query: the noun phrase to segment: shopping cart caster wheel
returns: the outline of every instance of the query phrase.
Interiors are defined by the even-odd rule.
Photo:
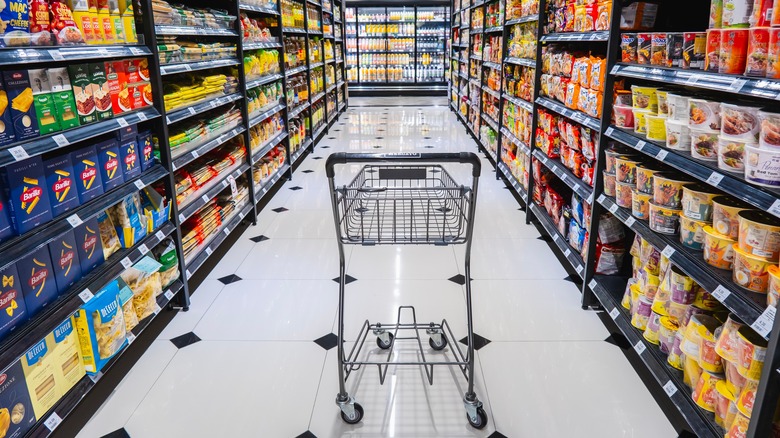
[[[394,335],[391,333],[387,333],[389,338],[389,340],[387,343],[383,342],[381,337],[377,337],[376,341],[377,345],[379,348],[384,350],[388,349],[392,346],[394,338]]]
[[[477,410],[477,421],[473,421],[467,412],[467,417],[469,424],[473,427],[477,429],[482,429],[486,426],[488,421],[487,419],[487,415],[483,408],[479,407]],[[361,414],[362,416],[362,411]]]
[[[341,417],[344,422],[348,424],[355,424],[359,423],[362,419],[364,414],[364,411],[362,407],[359,403],[354,403],[354,412],[355,416],[351,419],[341,410]]]
[[[445,337],[443,335],[441,338],[441,343],[439,344],[435,343],[433,339],[434,338],[429,338],[429,344],[432,349],[438,351],[445,349],[447,345],[447,341]]]

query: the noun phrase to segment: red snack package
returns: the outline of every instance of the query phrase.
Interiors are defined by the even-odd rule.
[[[72,12],[65,2],[57,0],[50,0],[49,5],[51,13],[51,28],[56,37],[57,45],[74,45],[85,44],[83,37],[73,18]]]
[[[31,40],[31,44],[35,46],[44,46],[53,45],[52,37],[49,6],[46,0],[30,0],[29,5],[29,13]]]

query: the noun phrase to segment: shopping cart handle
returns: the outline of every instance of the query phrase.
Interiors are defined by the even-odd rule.
[[[386,187],[376,187],[372,188],[368,187],[370,188],[361,188],[357,189],[358,192],[371,193],[385,192],[387,189]]]
[[[388,153],[382,154],[360,153],[349,153],[340,152],[329,155],[326,161],[326,174],[329,179],[335,176],[334,166],[337,164],[360,163],[387,162],[404,162],[408,161],[440,163],[445,162],[467,164],[472,164],[472,175],[476,178],[480,176],[481,172],[481,162],[478,156],[471,152],[449,153]]]

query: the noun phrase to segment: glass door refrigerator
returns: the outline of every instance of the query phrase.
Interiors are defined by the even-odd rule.
[[[388,9],[387,37],[388,47],[387,61],[388,71],[388,83],[404,83],[413,82],[415,77],[414,57],[415,43],[415,7],[394,7]]]
[[[416,82],[421,83],[442,83],[446,82],[445,73],[445,59],[447,36],[449,25],[449,8],[443,7],[418,7],[416,23]]]
[[[345,8],[345,18],[346,50],[346,70],[347,80],[349,84],[356,83],[358,82],[358,69],[357,40],[357,15],[356,8]]]
[[[387,19],[386,8],[358,8],[357,21],[359,69],[358,80],[363,83],[387,83]]]

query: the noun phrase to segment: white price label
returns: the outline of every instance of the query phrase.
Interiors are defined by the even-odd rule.
[[[165,237],[165,235],[162,230],[158,230],[155,234],[155,236],[158,241],[162,241]]]
[[[228,185],[228,184],[227,180],[223,180],[221,184],[223,188],[227,187]]]
[[[66,146],[70,144],[69,140],[62,134],[57,134],[52,137],[52,138],[58,146],[62,147]]]
[[[697,75],[693,74],[686,80],[686,85],[694,85],[699,81],[699,77]]]
[[[764,311],[756,320],[751,326],[752,329],[765,338],[768,337],[772,329],[775,318],[776,312],[776,308],[772,306],[768,306]]]
[[[122,266],[126,269],[127,269],[132,265],[132,261],[129,258],[125,257],[120,262]]]
[[[85,303],[89,302],[94,296],[94,294],[87,288],[80,293],[79,292],[79,296],[82,300]]]
[[[142,121],[146,121],[147,119],[147,115],[143,112],[139,112],[138,114],[137,112],[137,117]]]
[[[586,201],[587,203],[591,205],[593,204],[594,195],[592,192],[591,194]]]
[[[596,280],[594,279],[592,279],[588,284],[589,288],[592,290],[594,290],[596,288],[597,284]]]
[[[166,124],[170,125],[172,123],[170,118],[166,116]]]
[[[129,126],[129,123],[122,117],[116,119],[117,123],[121,126],[119,127],[125,127]]]
[[[668,245],[667,245],[662,252],[662,256],[663,255],[668,259],[670,259],[675,252],[675,249],[672,247]]]
[[[559,236],[557,233],[553,235],[553,239],[556,243],[558,241],[559,237]]]
[[[620,66],[616,65],[611,69],[610,74],[614,75],[615,74],[619,71]]]
[[[179,214],[178,218],[180,223],[183,223],[184,222],[186,218],[185,217],[182,212],[182,214]]]
[[[618,209],[618,205],[613,203],[609,208],[609,212],[614,214]]]
[[[189,270],[185,270],[185,273],[187,278],[191,277],[191,272]]]
[[[82,224],[83,222],[81,219],[77,214],[70,215],[72,216],[67,217],[66,221],[74,228]]]
[[[192,151],[191,154],[191,156],[194,158],[192,159],[199,158],[199,153],[197,151]]]
[[[666,157],[668,154],[668,152],[667,151],[662,149],[656,154],[656,158],[659,160],[663,161]]]
[[[188,64],[184,64],[183,66],[186,71],[191,71],[192,69],[190,65]]]
[[[195,109],[193,107],[189,107],[188,110],[188,111],[190,114],[191,115],[195,115],[196,113]]]
[[[720,182],[723,178],[724,176],[721,174],[717,172],[713,172],[706,181],[709,184],[717,187]]]
[[[225,228],[223,231],[226,236],[230,234],[230,232],[229,228]]]
[[[614,131],[615,130],[611,127],[610,127],[605,131],[605,135],[610,136]]]
[[[561,174],[561,181],[565,183],[567,180],[567,175],[565,174]]]
[[[49,431],[54,431],[62,421],[62,420],[56,412],[54,412],[45,420],[44,424]]]
[[[167,290],[164,294],[164,295],[169,301],[174,298],[174,293],[170,290]]]
[[[615,308],[613,308],[609,313],[610,317],[614,320],[618,317],[620,313],[617,307]]]
[[[212,255],[213,251],[210,247],[207,247],[205,250],[206,255],[208,256]]]
[[[142,243],[138,247],[139,252],[143,255],[146,255],[149,251],[149,250],[146,245]]]
[[[208,203],[210,200],[209,196],[205,194],[201,197],[201,199],[204,203]]]
[[[135,341],[136,337],[134,334],[128,332],[127,337],[128,344],[132,344]]]
[[[737,93],[738,92],[746,85],[747,81],[744,79],[735,79],[731,84],[729,87],[729,91]]]
[[[663,389],[667,395],[667,396],[671,397],[677,392],[677,388],[670,379],[663,387]]]
[[[604,201],[606,198],[604,194],[600,194],[597,200],[598,200],[599,203],[605,202]]]
[[[209,102],[209,104],[211,108],[215,108],[217,106],[217,102],[214,100],[213,100]]]
[[[56,49],[52,49],[54,50],[49,50],[48,52],[52,59],[55,60],[60,61],[58,60],[63,60],[64,58],[63,54],[58,50]]]
[[[639,141],[638,141],[635,148],[640,151],[643,150],[643,149],[646,144],[646,142],[642,140],[641,140]]]
[[[730,291],[720,284],[712,293],[712,296],[716,298],[718,301],[723,302],[727,299],[730,294]]]
[[[775,200],[768,210],[770,213],[778,217],[780,217],[780,200]]]
[[[134,182],[134,184],[138,190],[140,190],[144,189],[145,185],[143,181],[139,179]]]
[[[136,47],[129,47],[131,54],[136,55],[142,55],[144,54],[143,50],[140,49]]]
[[[18,161],[23,160],[29,158],[29,156],[25,149],[21,146],[16,146],[8,149],[15,161]]]
[[[585,268],[581,265],[578,265],[576,269],[577,274],[581,274],[584,269]]]
[[[635,351],[640,355],[646,350],[646,347],[644,343],[640,340],[641,341],[637,341],[637,342],[634,346]]]
[[[571,250],[567,248],[565,252],[564,251],[564,256],[567,257],[571,254]]]
[[[635,222],[635,218],[632,216],[625,221],[625,225],[629,227],[631,227],[633,226]]]

